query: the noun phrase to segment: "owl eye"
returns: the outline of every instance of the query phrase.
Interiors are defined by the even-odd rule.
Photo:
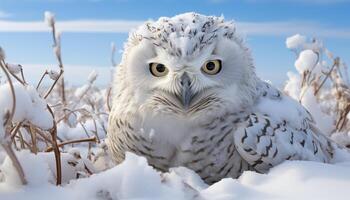
[[[168,74],[168,69],[165,67],[166,66],[160,63],[151,63],[149,65],[150,67],[150,71],[153,76],[160,77],[164,76]]]
[[[203,68],[201,68],[203,72],[207,74],[212,75],[218,74],[221,70],[221,61],[219,60],[208,60],[210,61],[206,61],[202,67]]]

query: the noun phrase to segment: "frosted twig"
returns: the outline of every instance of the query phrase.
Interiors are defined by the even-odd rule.
[[[47,74],[48,74],[47,69],[42,75],[36,87],[37,91],[38,89],[40,86],[40,85],[42,82],[44,78]]]
[[[45,14],[45,19],[50,27],[52,31],[53,45],[54,52],[59,65],[59,67],[61,71],[59,76],[61,76],[64,71],[64,68],[61,55],[61,50],[60,37],[59,33],[57,33],[55,25],[55,21],[53,13],[47,12]],[[60,80],[62,102],[65,107],[67,104],[65,90],[64,76]],[[49,92],[45,95],[45,99],[49,93]],[[55,81],[55,85],[56,83],[58,81]],[[59,80],[59,78],[56,79]]]
[[[26,84],[24,78],[22,74],[22,76],[23,80],[20,79],[17,75],[13,73],[9,70],[7,71],[19,82],[23,85],[25,85]],[[6,63],[5,67],[6,66],[8,70],[9,68],[7,64]],[[22,69],[19,70],[22,72]]]
[[[51,86],[44,96],[44,99],[46,99],[49,95],[57,83],[63,73],[63,72],[62,68],[61,70],[58,77]]]
[[[21,70],[20,73],[21,73],[21,76],[24,83],[26,83],[25,77],[24,77],[23,68],[21,67]],[[20,65],[21,66],[21,65]]]

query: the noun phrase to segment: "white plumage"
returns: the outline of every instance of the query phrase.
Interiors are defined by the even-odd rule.
[[[208,183],[215,182],[225,177],[237,177],[245,170],[255,170],[264,173],[270,168],[284,161],[298,159],[331,162],[336,145],[318,131],[309,113],[299,104],[256,76],[250,53],[236,33],[236,28],[233,22],[225,22],[222,17],[205,16],[194,13],[187,13],[170,18],[161,18],[155,22],[147,22],[130,34],[122,59],[115,76],[113,105],[109,119],[108,138],[108,146],[117,164],[123,160],[127,150],[146,157],[151,165],[160,170],[165,171],[170,167],[185,166],[194,170]]]

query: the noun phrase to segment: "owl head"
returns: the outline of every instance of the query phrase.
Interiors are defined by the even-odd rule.
[[[227,108],[234,109],[242,109],[245,105],[249,105],[254,100],[256,77],[254,68],[249,50],[245,47],[241,39],[237,35],[236,28],[233,22],[225,22],[223,17],[206,16],[194,13],[186,13],[169,18],[163,17],[155,21],[147,22],[131,33],[125,46],[121,63],[117,68],[115,80],[115,98],[114,105],[128,111],[146,111],[154,114],[158,113],[193,116],[215,112],[224,112]]]

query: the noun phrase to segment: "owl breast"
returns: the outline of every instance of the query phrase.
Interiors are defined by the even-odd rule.
[[[184,120],[175,118],[164,120],[162,115],[163,123],[157,123],[157,117],[147,119],[143,119],[139,116],[130,116],[126,117],[110,116],[109,125],[109,146],[112,154],[116,162],[119,163],[123,161],[125,156],[126,151],[132,152],[138,155],[146,157],[150,165],[161,171],[166,171],[172,167],[182,166],[190,168],[200,175],[205,182],[210,183],[216,182],[226,177],[231,177],[236,178],[244,171],[249,169],[249,165],[240,156],[236,150],[233,139],[233,134],[238,124],[243,121],[246,114],[243,112],[239,113],[226,113],[219,117],[214,117],[205,124],[193,123],[189,120]],[[196,124],[196,128],[192,125]]]

